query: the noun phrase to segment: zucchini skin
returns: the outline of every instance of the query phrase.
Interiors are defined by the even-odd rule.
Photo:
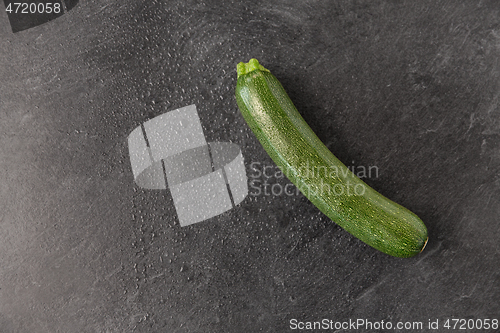
[[[252,59],[247,63],[239,63],[237,67],[238,76],[235,94],[238,106],[245,120],[271,158],[284,173],[319,210],[344,229],[370,246],[392,256],[405,258],[414,256],[423,250],[428,240],[427,228],[420,218],[412,212],[378,193],[357,177],[339,160],[326,147],[307,124],[295,107],[280,83],[269,71],[260,65],[256,59]],[[320,172],[323,170],[337,170],[337,172]]]

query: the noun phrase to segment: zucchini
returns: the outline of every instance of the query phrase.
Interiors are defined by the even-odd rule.
[[[318,209],[345,230],[372,247],[395,257],[411,257],[423,251],[428,239],[427,228],[419,217],[407,209],[383,196],[357,177],[338,159],[326,147],[302,118],[278,80],[254,58],[247,63],[240,62],[237,66],[236,100],[243,117],[266,151],[281,170]]]

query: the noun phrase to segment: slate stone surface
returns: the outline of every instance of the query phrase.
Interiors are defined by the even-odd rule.
[[[6,13],[0,14],[0,175],[0,332],[291,332],[293,319],[304,322],[326,319],[336,322],[364,319],[374,322],[423,322],[420,332],[443,331],[446,319],[500,319],[500,3],[496,1],[167,1],[83,1],[59,19],[13,34]],[[418,214],[428,226],[430,241],[424,252],[412,259],[398,259],[380,253],[343,231],[300,195],[265,195],[262,183],[274,184],[275,191],[287,185],[242,118],[235,103],[236,63],[256,57],[280,80],[303,116],[320,138],[345,164],[359,171],[372,166],[372,174],[363,179],[375,189]],[[241,147],[252,183],[249,196],[238,207],[211,220],[180,228],[168,190],[142,190],[133,183],[126,137],[138,125],[164,112],[196,103],[207,141],[233,142]],[[439,320],[439,330],[429,330],[428,322]],[[265,168],[269,178],[256,176]],[[336,332],[364,332],[361,328]]]

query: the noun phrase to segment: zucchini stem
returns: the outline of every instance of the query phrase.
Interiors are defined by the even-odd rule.
[[[253,71],[258,70],[270,72],[269,70],[265,68],[261,65],[260,64],[257,59],[253,58],[251,59],[250,59],[248,63],[240,62],[237,66],[237,75],[238,79],[241,75],[244,75]]]

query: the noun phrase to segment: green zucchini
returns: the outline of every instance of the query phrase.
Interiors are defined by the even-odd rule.
[[[411,257],[423,251],[428,239],[427,228],[418,216],[400,205],[388,199],[368,186],[331,153],[302,118],[278,80],[254,58],[247,63],[238,63],[237,70],[236,102],[245,120],[271,158],[285,174],[318,209],[344,229],[365,243],[387,254],[398,257]]]

